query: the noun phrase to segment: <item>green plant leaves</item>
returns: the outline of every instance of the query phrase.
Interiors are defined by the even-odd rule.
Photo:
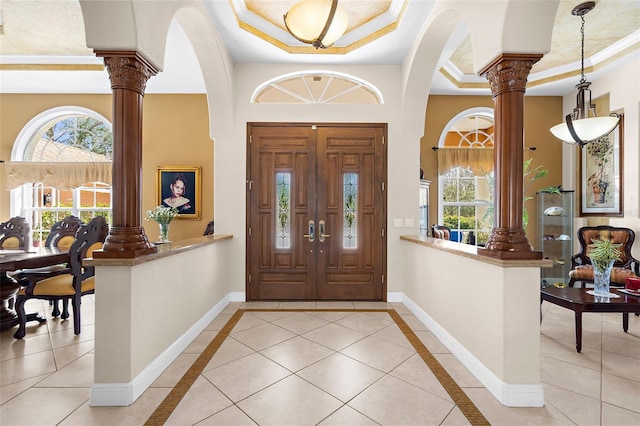
[[[603,260],[607,261],[612,260],[620,260],[621,256],[620,251],[617,249],[623,245],[621,244],[617,244],[605,238],[601,238],[592,240],[592,244],[587,245],[590,247],[589,253],[586,255],[593,260]]]

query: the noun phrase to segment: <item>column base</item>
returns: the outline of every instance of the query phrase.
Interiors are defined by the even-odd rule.
[[[477,254],[505,260],[514,259],[542,259],[542,252],[533,251],[533,248],[529,242],[523,229],[521,228],[494,228],[488,239],[484,249],[478,248]]]
[[[136,258],[155,253],[157,252],[157,248],[149,242],[145,233],[143,227],[111,227],[102,250],[94,251],[93,258]]]

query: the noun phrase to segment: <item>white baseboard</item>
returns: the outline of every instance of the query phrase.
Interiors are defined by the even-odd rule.
[[[230,292],[228,295],[230,299],[230,302],[245,302],[246,300],[246,292]]]
[[[452,353],[494,396],[501,404],[511,407],[544,407],[543,383],[526,385],[505,383],[500,379],[431,317],[409,298],[402,294],[401,302],[405,304],[411,311]]]
[[[132,404],[193,341],[218,314],[231,302],[245,302],[245,292],[230,292],[222,299],[184,334],[169,347],[129,383],[95,383],[91,386],[90,395],[90,406],[127,406]],[[403,302],[411,311],[469,370],[494,396],[503,405],[513,407],[542,407],[544,403],[543,384],[527,385],[509,384],[502,381],[415,303],[401,292],[387,293],[387,302]]]
[[[127,406],[132,404],[164,371],[192,342],[231,301],[244,301],[244,291],[236,293],[229,293],[222,299],[161,354],[130,382],[126,383],[95,383],[91,386],[90,395],[90,406]],[[241,294],[242,300],[235,300]]]
[[[401,292],[388,292],[387,295],[387,302],[393,303],[396,302],[402,302],[405,295]]]

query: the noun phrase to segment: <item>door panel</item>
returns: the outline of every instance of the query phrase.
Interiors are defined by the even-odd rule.
[[[384,158],[382,126],[341,128],[331,127],[319,127],[317,139],[318,154],[318,182],[325,182],[324,186],[318,184],[318,219],[327,221],[326,233],[332,235],[323,242],[318,242],[317,267],[317,298],[336,300],[354,299],[367,300],[383,300],[384,248],[382,230],[384,223],[384,195],[382,190]],[[349,224],[349,212],[353,220]]]
[[[302,237],[305,233],[311,208],[315,208],[314,191],[315,181],[309,181],[311,163],[315,169],[315,154],[308,149],[315,144],[315,135],[310,128],[288,128],[286,132],[277,127],[257,127],[252,128],[248,162],[250,187],[248,194],[248,220],[251,233],[248,239],[248,291],[252,300],[283,299],[313,299],[315,295],[315,265],[312,255]]]
[[[247,217],[249,230],[247,244],[248,294],[249,300],[383,300],[386,293],[383,279],[386,257],[383,227],[386,222],[385,204],[386,199],[382,186],[386,176],[386,150],[383,143],[386,125],[317,125],[250,124],[249,128]]]

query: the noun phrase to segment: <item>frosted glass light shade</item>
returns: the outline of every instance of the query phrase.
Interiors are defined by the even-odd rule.
[[[618,117],[606,116],[608,117],[593,117],[574,120],[572,122],[575,131],[580,140],[586,143],[593,141],[610,133],[618,124]],[[550,130],[553,135],[565,142],[575,144],[579,143],[572,136],[565,121],[557,125],[553,126]]]
[[[299,40],[305,43],[312,44],[317,41],[320,45],[315,47],[329,47],[344,34],[348,25],[348,17],[345,11],[339,6],[337,6],[334,17],[326,34],[321,40],[319,38],[329,18],[332,0],[303,0],[294,5],[284,16],[285,24],[290,33]]]

